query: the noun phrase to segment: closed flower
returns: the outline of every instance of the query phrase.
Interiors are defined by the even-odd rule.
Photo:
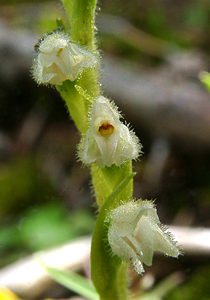
[[[114,254],[126,260],[131,262],[137,273],[141,274],[144,272],[143,263],[149,266],[152,264],[153,255],[155,251],[161,252],[168,256],[177,257],[180,253],[180,252],[170,232],[160,223],[155,207],[151,201],[145,201],[139,200],[134,202],[133,201],[120,206],[112,211],[109,218],[110,225],[108,231],[108,240]]]
[[[39,43],[37,56],[35,57],[33,65],[33,76],[37,83],[42,84],[47,84],[60,85],[66,80],[75,81],[85,68],[90,68],[96,66],[97,62],[96,58],[93,54],[74,43],[69,40],[68,36],[63,33],[57,32],[48,35]]]

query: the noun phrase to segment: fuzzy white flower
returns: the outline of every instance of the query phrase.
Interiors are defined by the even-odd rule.
[[[36,81],[40,84],[47,84],[60,85],[63,81],[68,80],[74,81],[79,76],[82,71],[86,68],[94,67],[97,63],[97,59],[93,54],[74,43],[69,40],[68,36],[63,33],[57,32],[48,35],[40,41],[38,48],[38,54],[34,60],[33,67],[33,76]]]
[[[95,101],[92,106],[90,110],[89,119],[89,128],[82,140],[79,146],[79,156],[82,162],[86,164],[96,163],[101,166],[110,166],[114,164],[118,166],[128,160],[132,159],[136,159],[139,155],[141,147],[139,142],[133,131],[129,130],[129,128],[120,121],[120,115],[116,106],[103,96],[99,96]]]
[[[160,223],[155,207],[151,201],[145,201],[139,200],[134,202],[133,201],[120,206],[112,211],[109,217],[110,225],[108,231],[108,240],[114,254],[126,260],[131,262],[137,273],[141,274],[144,272],[143,263],[149,266],[152,264],[153,255],[155,251],[159,251],[169,256],[176,257],[180,254],[180,252],[170,232]]]

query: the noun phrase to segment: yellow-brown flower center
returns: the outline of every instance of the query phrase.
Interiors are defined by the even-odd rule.
[[[102,137],[103,136],[106,137],[106,136],[110,136],[114,131],[114,126],[108,122],[103,122],[99,127],[98,131]]]

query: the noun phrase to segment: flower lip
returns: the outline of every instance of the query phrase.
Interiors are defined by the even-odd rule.
[[[99,134],[104,137],[108,137],[108,136],[112,135],[115,129],[115,128],[109,121],[105,121],[99,126],[98,130]]]

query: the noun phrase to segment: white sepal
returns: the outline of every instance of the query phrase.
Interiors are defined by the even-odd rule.
[[[133,131],[129,130],[127,126],[120,121],[120,114],[116,106],[106,98],[100,95],[94,102],[90,110],[89,117],[89,127],[79,146],[79,157],[84,164],[88,164],[95,163],[101,166],[107,166],[116,165],[118,166],[124,163],[125,161],[133,159],[137,159],[140,153],[141,146],[136,136]]]
[[[126,260],[131,262],[136,272],[140,274],[144,273],[143,263],[150,267],[153,257],[155,251],[163,252],[166,255],[174,257],[178,257],[180,252],[170,232],[168,232],[166,228],[161,225],[154,204],[150,201],[145,201],[139,200],[137,201],[132,201],[120,206],[112,211],[108,219],[110,223],[108,231],[108,240],[114,254]]]

